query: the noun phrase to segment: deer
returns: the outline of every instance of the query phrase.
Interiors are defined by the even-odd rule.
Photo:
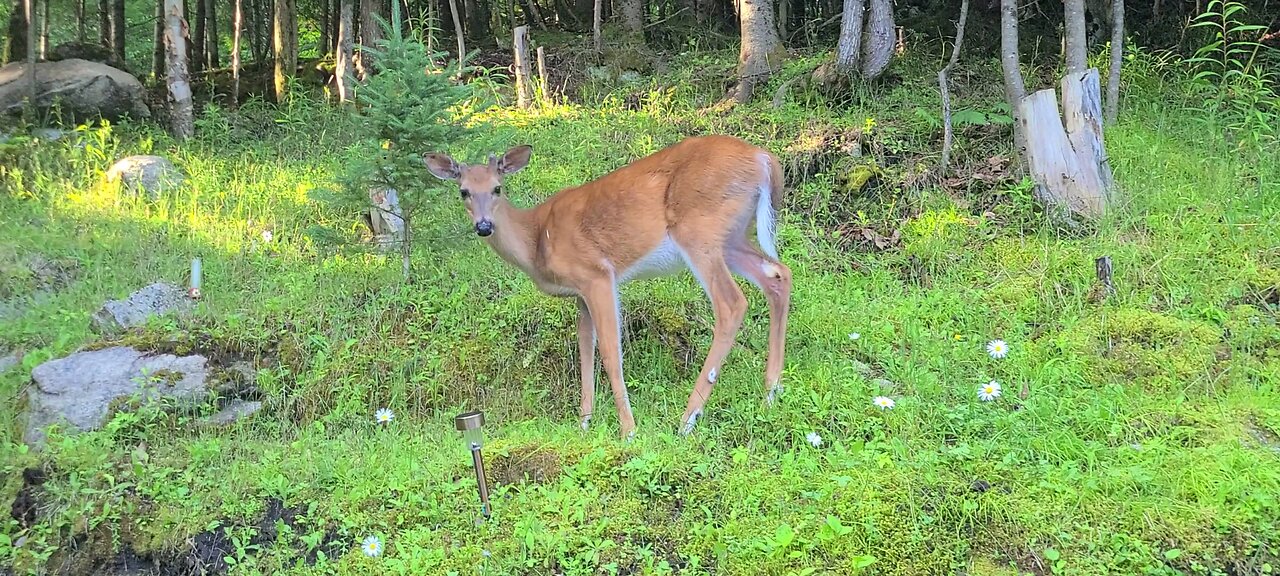
[[[520,209],[502,191],[504,179],[528,166],[533,148],[526,144],[514,146],[499,157],[490,152],[487,163],[466,165],[439,151],[422,154],[424,165],[438,179],[455,183],[476,232],[504,262],[522,271],[544,295],[576,299],[581,386],[580,427],[586,432],[594,410],[596,346],[611,387],[623,442],[633,440],[636,427],[623,375],[619,287],[629,282],[691,271],[711,302],[714,318],[713,339],[678,426],[681,438],[692,432],[742,325],[749,303],[732,275],[741,276],[763,292],[770,310],[764,404],[770,408],[783,388],[781,381],[792,278],[790,269],[779,260],[776,244],[776,218],[784,200],[784,174],[775,154],[731,135],[708,135],[687,138],[579,186],[562,189],[535,206]],[[748,240],[749,225],[754,221],[757,247]]]

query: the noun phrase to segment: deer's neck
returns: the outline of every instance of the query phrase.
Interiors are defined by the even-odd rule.
[[[495,232],[486,240],[492,249],[505,261],[519,268],[528,275],[534,276],[534,246],[539,227],[535,209],[522,209],[512,205],[504,199],[498,202],[494,207],[493,215]]]

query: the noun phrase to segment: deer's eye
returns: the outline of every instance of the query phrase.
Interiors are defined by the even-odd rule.
[[[501,193],[501,186],[498,186],[497,188],[496,186],[493,192],[494,195],[500,195]]]
[[[464,199],[468,198],[470,195],[470,191],[466,189],[461,189],[460,192],[461,197]]]

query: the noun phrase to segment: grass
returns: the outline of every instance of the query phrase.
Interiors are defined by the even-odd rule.
[[[1121,124],[1107,132],[1108,151],[1125,194],[1118,210],[1087,235],[1049,229],[1018,181],[951,189],[909,184],[936,158],[937,135],[928,119],[936,100],[923,73],[836,110],[803,91],[778,111],[764,103],[725,115],[703,113],[706,82],[681,73],[615,90],[596,105],[486,110],[462,153],[471,159],[521,142],[534,145],[533,163],[503,188],[525,205],[694,133],[726,131],[770,147],[808,177],[794,179],[779,246],[795,277],[784,394],[774,410],[762,409],[767,312],[754,290],[748,319],[694,435],[681,439],[675,427],[710,339],[710,307],[689,276],[631,284],[623,290],[626,372],[640,434],[621,445],[607,385],[597,385],[598,412],[588,433],[578,429],[573,304],[545,297],[475,240],[451,191],[441,188],[439,210],[422,220],[414,286],[399,286],[397,256],[337,248],[308,233],[319,223],[358,233],[355,219],[311,200],[359,147],[342,113],[301,102],[293,109],[250,108],[238,116],[206,112],[198,141],[180,146],[146,125],[84,129],[82,149],[66,141],[13,149],[0,202],[0,264],[9,300],[40,293],[0,320],[0,344],[28,352],[21,368],[0,375],[6,501],[37,503],[34,521],[8,520],[0,534],[0,558],[17,573],[83,573],[114,560],[141,559],[173,571],[200,563],[217,573],[386,574],[1268,574],[1280,557],[1280,338],[1275,297],[1280,291],[1280,164],[1272,153],[1239,153],[1192,122],[1138,70]],[[205,294],[194,320],[162,319],[123,338],[130,345],[256,359],[267,411],[227,429],[205,429],[153,407],[117,415],[103,431],[55,438],[38,454],[20,444],[20,406],[33,366],[98,341],[87,325],[98,305],[158,279],[182,284],[190,258],[203,257]],[[143,151],[167,154],[188,174],[188,186],[156,203],[124,198],[98,181],[113,158]],[[494,518],[478,526],[474,473],[450,418],[474,407],[485,409]],[[846,186],[848,167],[803,143],[853,133],[886,184]],[[998,125],[963,128],[955,161],[967,170],[1002,152]],[[1105,254],[1115,261],[1117,295],[1098,302],[1092,261]],[[862,227],[901,232],[899,244],[876,250],[855,236]],[[958,106],[991,112],[992,92],[974,82]],[[61,272],[44,293],[28,264],[35,255]],[[976,389],[992,379],[1004,385],[1000,399],[982,403]],[[361,555],[359,544],[373,534],[386,546],[380,558]],[[1010,343],[1009,357],[993,360],[983,346],[997,337]],[[386,405],[397,417],[379,428],[372,413]],[[892,411],[873,407],[877,394],[897,401]]]

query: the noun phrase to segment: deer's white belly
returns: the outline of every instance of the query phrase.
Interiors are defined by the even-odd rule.
[[[663,241],[649,253],[643,256],[617,275],[617,283],[620,284],[634,280],[641,280],[674,274],[688,268],[682,252],[676,243],[669,237],[664,237]]]

